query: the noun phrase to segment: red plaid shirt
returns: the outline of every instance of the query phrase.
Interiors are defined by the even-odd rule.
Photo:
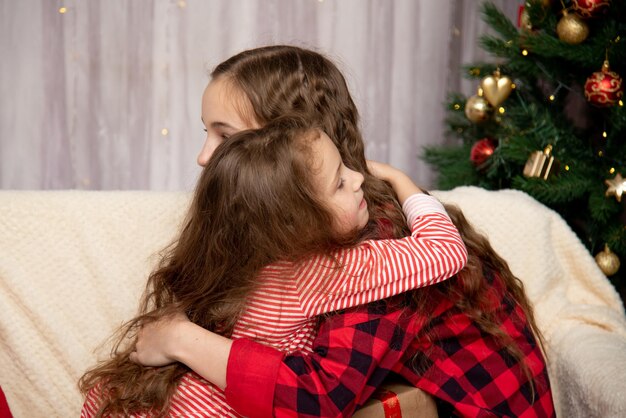
[[[504,290],[498,276],[486,274],[491,286],[492,305],[501,321],[500,328],[513,338],[523,352],[525,361],[535,379],[533,388],[520,368],[520,363],[508,354],[503,345],[485,334],[447,299],[433,300],[432,318],[426,319],[402,307],[403,296],[355,308],[328,318],[322,324],[314,344],[314,355],[296,353],[285,356],[276,350],[248,340],[236,340],[232,346],[228,367],[226,396],[230,405],[243,415],[251,417],[293,417],[336,417],[349,416],[368,399],[387,376],[396,372],[417,387],[432,395],[437,402],[440,416],[492,417],[497,416],[520,417],[555,417],[554,408],[544,359],[521,309]],[[427,334],[434,338],[429,342]]]

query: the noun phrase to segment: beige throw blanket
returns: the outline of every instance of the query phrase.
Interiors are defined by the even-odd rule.
[[[77,378],[99,357],[106,355],[109,347],[102,344],[121,323],[133,316],[147,277],[161,250],[174,238],[189,203],[189,194],[164,192],[87,192],[83,191],[27,192],[1,191],[0,196],[0,384],[16,417],[77,417],[83,402],[76,386]],[[536,309],[536,316],[547,340],[551,376],[560,417],[626,417],[626,323],[623,307],[613,288],[595,265],[594,261],[560,217],[521,192],[511,191],[490,192],[468,187],[434,194],[445,202],[458,203],[472,223],[489,237],[496,250],[508,261],[514,273],[523,280]]]

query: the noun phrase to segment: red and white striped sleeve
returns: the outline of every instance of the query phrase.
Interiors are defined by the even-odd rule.
[[[467,261],[467,251],[460,235],[441,203],[434,197],[424,194],[416,194],[409,197],[402,206],[411,227],[412,235],[401,239],[371,240],[365,241],[354,248],[338,251],[335,255],[336,263],[324,256],[315,257],[298,265],[296,269],[296,286],[303,314],[309,317],[355,306],[382,299],[421,287],[441,282],[454,275],[464,267]]]

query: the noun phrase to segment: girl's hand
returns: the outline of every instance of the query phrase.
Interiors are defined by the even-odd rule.
[[[367,160],[367,165],[370,172],[376,177],[382,180],[389,181],[393,178],[394,174],[401,172],[399,170],[387,164],[371,160]]]
[[[376,177],[389,183],[392,187],[398,197],[399,203],[403,204],[406,199],[411,195],[424,192],[403,172],[387,164],[369,160],[367,160],[368,170]]]
[[[185,324],[190,322],[186,315],[182,311],[175,314],[144,325],[139,329],[135,346],[135,351],[130,354],[130,361],[146,366],[164,366],[178,361],[174,356],[173,352],[180,335],[179,331]]]
[[[232,344],[232,340],[207,330],[191,322],[183,312],[179,312],[144,325],[138,333],[135,349],[130,356],[130,360],[144,366],[164,366],[176,362],[180,362],[186,365],[197,373],[223,390],[226,386],[226,374],[229,355]]]

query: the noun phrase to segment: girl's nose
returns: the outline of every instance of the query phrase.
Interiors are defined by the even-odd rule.
[[[205,167],[216,148],[216,144],[213,143],[207,135],[204,143],[202,148],[199,153],[197,158],[197,162],[201,167]]]
[[[354,175],[353,185],[354,187],[355,192],[356,191],[360,190],[363,183],[364,182],[364,178],[363,174],[357,171],[353,171]]]

